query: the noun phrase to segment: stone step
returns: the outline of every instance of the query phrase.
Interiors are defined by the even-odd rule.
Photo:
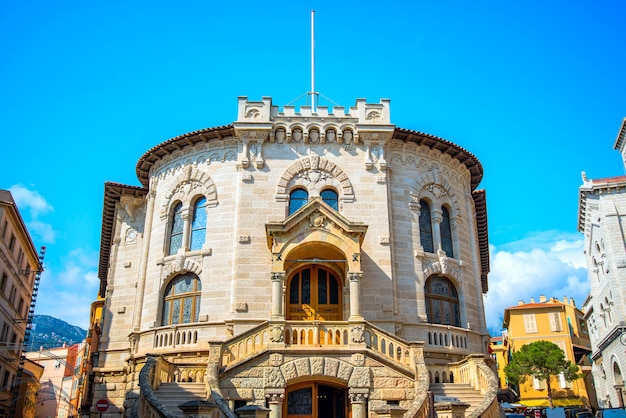
[[[472,388],[469,384],[449,383],[438,383],[429,385],[429,390],[432,391],[436,402],[452,401],[457,398],[459,402],[468,403],[470,406],[466,411],[466,415],[472,412],[484,398],[484,396],[480,394],[480,392]]]
[[[171,412],[179,417],[183,416],[182,410],[177,406],[188,401],[195,400],[206,400],[206,383],[175,383],[162,383],[154,393],[161,403]]]

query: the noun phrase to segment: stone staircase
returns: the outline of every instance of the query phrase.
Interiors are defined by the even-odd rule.
[[[480,394],[480,392],[472,388],[469,384],[455,383],[435,383],[429,385],[429,390],[432,391],[435,398],[435,402],[441,401],[442,402],[449,402],[456,399],[460,402],[470,404],[464,415],[468,416],[479,404],[483,400],[484,396]]]
[[[206,400],[206,383],[179,383],[173,382],[175,383],[162,383],[154,393],[161,403],[172,413],[182,418],[183,414],[182,410],[177,406],[188,401],[195,400]]]

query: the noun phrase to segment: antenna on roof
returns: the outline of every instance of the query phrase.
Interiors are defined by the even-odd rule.
[[[316,112],[316,104],[317,94],[315,90],[315,11],[311,9],[311,89],[309,94],[311,101],[312,112]]]

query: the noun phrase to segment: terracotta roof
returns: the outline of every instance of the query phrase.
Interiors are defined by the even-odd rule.
[[[233,124],[229,125],[204,129],[195,131],[178,136],[161,143],[147,151],[139,160],[136,166],[136,173],[142,185],[148,186],[149,178],[149,171],[156,162],[162,158],[186,147],[208,142],[212,140],[221,140],[225,138],[234,136],[234,129]]]
[[[487,294],[488,288],[488,274],[490,271],[490,260],[488,234],[487,209],[486,202],[486,190],[475,190],[472,194],[475,204],[478,240],[481,265],[481,278],[482,292]]]
[[[471,189],[474,191],[482,179],[483,173],[483,169],[481,164],[475,156],[463,148],[449,141],[432,135],[400,128],[396,128],[393,135],[393,138],[405,141],[411,141],[421,145],[425,145],[432,149],[435,149],[458,160],[467,167],[471,174]]]
[[[136,167],[136,173],[142,185],[148,186],[149,171],[156,162],[162,158],[186,147],[213,140],[221,140],[235,135],[233,124],[205,129],[184,134],[168,140],[152,148],[143,155],[139,160]],[[463,148],[447,140],[428,134],[400,128],[396,128],[393,135],[395,139],[414,142],[419,145],[425,145],[432,149],[435,149],[458,160],[467,167],[471,174],[471,189],[475,190],[482,179],[483,173],[483,167],[475,156]]]
[[[614,145],[614,149],[618,150],[622,148],[623,143],[626,138],[626,118],[624,118],[621,125],[617,135],[616,140]]]
[[[131,195],[137,197],[146,195],[148,190],[145,188],[123,185],[118,183],[109,182],[105,183],[101,233],[99,266],[98,275],[100,282],[99,296],[104,296],[106,290],[109,260],[112,241],[112,234],[114,226],[116,205],[119,201],[122,195]]]

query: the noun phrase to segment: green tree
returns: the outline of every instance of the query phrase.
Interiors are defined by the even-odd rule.
[[[562,349],[552,342],[540,340],[529,344],[523,345],[519,351],[513,353],[511,360],[504,370],[510,384],[520,384],[525,382],[528,377],[546,381],[548,397],[550,408],[554,407],[551,392],[551,376],[557,377],[562,373],[567,381],[575,380],[581,377],[578,366],[565,359],[565,355]]]

